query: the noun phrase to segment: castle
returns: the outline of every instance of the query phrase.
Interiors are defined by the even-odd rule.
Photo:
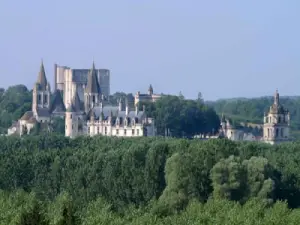
[[[8,129],[8,135],[16,134],[21,135],[25,133],[30,133],[31,129],[38,123],[46,125],[51,124],[53,118],[58,117],[65,118],[65,135],[72,138],[82,135],[91,135],[120,136],[125,137],[148,136],[155,136],[155,129],[153,119],[147,117],[145,110],[139,111],[137,104],[134,110],[129,109],[128,103],[122,104],[121,99],[118,106],[110,106],[107,101],[109,94],[109,87],[106,86],[109,84],[109,76],[105,75],[107,81],[102,84],[98,80],[100,70],[96,70],[94,62],[88,73],[85,81],[82,77],[81,82],[76,77],[74,71],[66,67],[64,72],[57,76],[57,71],[55,71],[55,92],[51,93],[50,83],[47,80],[44,66],[42,61],[37,81],[34,86],[33,90],[32,105],[32,110],[27,112],[16,122]],[[106,93],[102,92],[101,87],[106,87]]]
[[[259,141],[271,144],[278,144],[284,142],[291,141],[289,130],[290,130],[290,114],[288,110],[283,107],[280,103],[278,90],[275,91],[274,98],[274,103],[270,106],[269,111],[264,113],[263,124],[263,137],[259,139],[255,138],[252,134],[246,133],[243,131],[236,128],[232,125],[228,119],[225,119],[222,114],[221,122],[220,135],[231,140],[238,141],[246,140],[247,141]]]

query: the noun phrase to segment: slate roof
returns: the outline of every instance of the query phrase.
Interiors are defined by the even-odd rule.
[[[86,90],[87,93],[99,93],[99,94],[101,93],[100,86],[98,80],[97,72],[95,68],[95,64],[93,63],[92,69],[90,71],[88,75]]]
[[[37,111],[37,115],[40,117],[50,117],[50,114],[49,109],[45,108],[38,108]]]
[[[65,112],[66,110],[66,108],[64,104],[63,99],[61,92],[62,91],[56,90],[54,94],[54,99],[51,105],[50,113],[51,112],[57,112],[55,113],[61,112]]]
[[[119,111],[119,107],[115,106],[103,106],[101,109],[101,106],[95,106],[89,113],[88,120],[90,119],[90,115],[93,113],[94,113],[95,119],[98,120],[99,120],[101,113],[103,113],[103,120],[107,120],[110,116],[114,117],[114,122],[117,118],[118,119],[120,120],[120,124],[122,124],[126,118],[129,120],[128,123],[133,119],[137,122],[139,122],[144,118],[145,114],[145,112],[143,111],[139,111],[136,116],[136,112],[134,111],[129,111],[127,117],[126,115],[126,111]]]

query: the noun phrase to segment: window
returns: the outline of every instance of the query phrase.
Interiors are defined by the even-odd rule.
[[[107,135],[107,127],[105,127],[105,135]]]
[[[72,114],[70,114],[70,119],[72,119]]]
[[[137,134],[139,137],[139,129],[137,129]]]
[[[97,130],[97,134],[99,134],[100,133],[100,129],[98,125]]]
[[[281,128],[281,137],[284,137],[284,130],[285,129]]]
[[[88,127],[88,134],[90,134],[90,127]]]
[[[116,129],[116,135],[119,135],[119,129]]]
[[[92,102],[95,103],[96,102],[95,95],[93,95],[92,98]]]
[[[132,135],[136,134],[135,133],[135,130],[133,128],[132,130]]]
[[[124,122],[124,126],[127,126],[127,119],[125,119]]]
[[[42,103],[41,102],[41,96],[42,95],[38,94],[38,104]]]
[[[282,122],[281,121],[281,117],[279,115],[278,119],[278,123]]]
[[[128,130],[124,129],[124,135],[126,135],[127,131]]]
[[[48,102],[48,100],[47,95],[44,95],[44,104],[47,104]]]
[[[73,127],[74,127],[72,123],[72,129],[73,131]]]
[[[276,129],[276,137],[280,136],[279,135],[279,131],[277,127]]]

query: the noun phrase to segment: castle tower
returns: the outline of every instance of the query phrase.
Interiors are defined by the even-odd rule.
[[[74,105],[70,104],[67,109],[66,111],[65,124],[65,135],[66,137],[75,138],[77,135],[78,137],[78,117],[76,111],[73,106]]]
[[[285,141],[289,141],[289,134],[290,116],[289,111],[283,107],[280,103],[279,98],[279,94],[277,90],[276,91],[274,95],[274,102],[272,106],[270,106],[269,112],[264,114],[263,136],[263,141],[267,143],[274,144],[280,143]]]
[[[84,96],[85,112],[87,113],[93,107],[97,105],[101,102],[101,92],[100,87],[98,81],[97,71],[96,71],[94,62],[93,61],[93,65],[88,75],[87,85],[86,86]]]
[[[153,94],[153,88],[151,84],[150,85],[148,89],[148,95],[152,96]]]
[[[35,112],[39,108],[50,108],[50,100],[51,90],[50,85],[47,80],[43,63],[43,61],[41,62],[40,71],[38,75],[37,81],[34,86],[33,91],[32,107],[32,111]]]

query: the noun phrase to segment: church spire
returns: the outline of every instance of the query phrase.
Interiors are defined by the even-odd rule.
[[[91,69],[88,75],[88,79],[86,88],[86,92],[89,93],[95,93],[99,94],[101,93],[100,88],[98,81],[97,72],[95,68],[95,64],[93,60],[93,64]]]
[[[37,82],[42,90],[45,90],[48,83],[47,80],[45,72],[44,63],[43,65],[43,60],[41,60],[40,70],[38,76]]]

